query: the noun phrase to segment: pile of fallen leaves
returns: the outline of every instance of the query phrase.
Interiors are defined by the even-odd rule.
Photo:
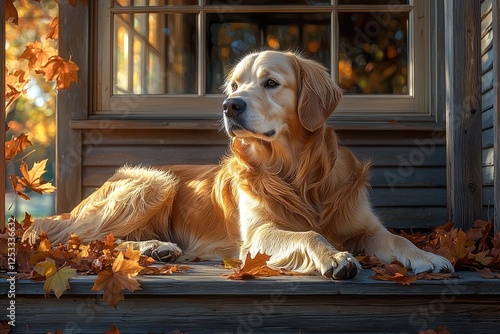
[[[467,232],[454,227],[452,223],[437,227],[430,233],[407,233],[401,230],[400,234],[421,249],[447,258],[452,264],[456,271],[467,270],[476,270],[484,278],[500,278],[500,232],[495,235],[493,221],[488,222],[478,219]],[[438,280],[459,277],[455,274],[447,273],[420,273],[416,275],[412,273],[399,262],[395,261],[388,265],[384,265],[376,258],[368,256],[358,256],[357,258],[364,268],[370,268],[376,273],[372,278],[378,280],[393,281],[400,284],[408,285],[419,279],[430,280]]]
[[[33,245],[26,242],[21,242],[22,235],[32,222],[30,215],[26,214],[22,223],[11,217],[8,224],[15,227],[14,231],[16,247],[16,270],[18,279],[31,279],[37,281],[45,281],[43,288],[47,297],[52,290],[57,299],[70,287],[68,279],[77,277],[77,271],[82,275],[97,275],[92,290],[103,291],[103,301],[116,308],[119,302],[124,299],[123,289],[133,292],[140,289],[140,285],[135,276],[140,274],[149,275],[166,275],[189,268],[185,266],[165,264],[161,267],[151,265],[156,261],[150,257],[142,256],[139,251],[129,248],[125,250],[117,250],[117,244],[113,235],[109,235],[101,241],[97,240],[86,244],[76,235],[72,234],[67,244],[52,245],[46,234],[41,234]],[[9,237],[11,237],[12,229],[7,230],[6,225],[0,233],[0,272],[14,272],[8,262]]]

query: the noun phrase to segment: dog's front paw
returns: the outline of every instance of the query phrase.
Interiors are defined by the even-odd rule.
[[[337,279],[350,279],[356,276],[356,275],[361,268],[361,266],[357,260],[348,252],[336,252],[322,261],[321,267],[321,271],[322,275],[328,278]]]
[[[418,253],[415,253],[408,257],[404,262],[406,266],[410,268],[416,273],[426,272],[439,273],[455,273],[454,268],[450,261],[443,257],[432,253],[423,251],[419,251]]]
[[[165,262],[173,262],[182,255],[182,251],[175,243],[153,240],[151,241],[142,242],[140,248],[141,255],[149,256],[158,261]]]

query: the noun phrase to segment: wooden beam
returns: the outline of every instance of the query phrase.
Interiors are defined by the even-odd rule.
[[[493,23],[493,72],[495,76],[493,80],[494,84],[493,90],[494,102],[493,107],[494,145],[494,216],[495,232],[500,232],[500,22],[499,24],[500,16],[500,0],[494,0],[493,3],[492,19]]]
[[[5,77],[6,73],[4,73],[6,61],[5,60],[5,12],[2,7],[2,9],[0,12],[0,42],[2,47],[0,49],[0,61],[1,67],[0,74],[0,101],[2,106],[1,111],[2,109],[0,124],[0,138],[1,142],[0,155],[1,157],[5,157],[5,146],[4,144],[6,140],[5,113]],[[2,163],[0,163],[0,191],[2,202],[0,206],[0,216],[4,222],[5,212],[5,206],[6,170],[5,159],[2,159]],[[0,6],[4,6],[3,2]]]
[[[79,0],[75,9],[67,2],[59,2],[59,23],[62,28],[59,32],[59,54],[66,59],[71,56],[73,61],[79,66],[78,83],[72,84],[70,88],[59,91],[57,109],[57,134],[56,157],[57,164],[56,181],[57,188],[56,199],[56,211],[61,212],[68,212],[81,201],[81,165],[82,161],[81,150],[81,131],[70,129],[71,120],[81,120],[87,118],[90,106],[89,101],[89,22],[89,5]]]
[[[482,185],[481,162],[482,129],[481,110],[481,59],[480,0],[445,0],[445,34],[446,38],[445,47],[447,136],[448,205],[449,219],[453,221],[457,227],[465,229],[471,226],[474,221],[482,216]]]

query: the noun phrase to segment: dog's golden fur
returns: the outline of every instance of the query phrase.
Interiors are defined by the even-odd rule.
[[[452,265],[444,258],[418,249],[405,239],[387,232],[373,212],[368,197],[369,166],[354,157],[350,150],[338,146],[336,134],[325,122],[340,101],[341,93],[322,65],[292,53],[266,51],[246,56],[227,77],[226,90],[228,98],[224,103],[224,125],[230,137],[229,155],[217,166],[203,166],[123,167],[100,188],[86,199],[69,214],[37,220],[25,237],[32,238],[44,229],[54,242],[65,242],[71,232],[88,241],[102,238],[111,232],[147,254],[155,254],[162,259],[175,259],[182,251],[187,256],[204,258],[245,256],[263,253],[271,255],[268,265],[306,273],[316,272],[332,278],[350,278],[356,274],[359,264],[350,253],[364,251],[386,262],[396,259],[417,271],[453,271]]]

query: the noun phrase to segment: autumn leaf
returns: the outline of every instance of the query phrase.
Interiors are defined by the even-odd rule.
[[[234,259],[227,258],[223,259],[224,269],[239,269],[242,263],[242,261],[238,259]]]
[[[452,334],[443,326],[440,327],[434,330],[427,330],[419,332],[418,334]]]
[[[5,18],[6,22],[11,22],[16,25],[18,24],[18,20],[19,18],[17,10],[13,3],[15,1],[13,0],[6,0],[5,3]]]
[[[26,135],[22,133],[18,136],[12,136],[10,140],[6,142],[5,143],[5,159],[7,160],[11,160],[18,154],[24,151],[28,146],[32,146],[31,142]]]
[[[92,290],[96,291],[103,290],[103,300],[107,302],[110,305],[116,308],[120,300],[124,300],[123,288],[131,292],[140,289],[140,284],[134,277],[144,268],[137,263],[137,262],[125,259],[123,254],[121,251],[114,261],[111,270],[104,270],[99,273],[93,285]]]
[[[51,22],[49,26],[49,30],[45,37],[48,39],[58,39],[59,26],[58,17],[55,17]]]
[[[43,44],[39,41],[35,41],[26,45],[24,52],[19,57],[19,59],[24,59],[28,60],[28,68],[30,72],[34,69],[39,69],[45,67],[49,60],[57,54],[57,52],[54,48],[50,46],[46,46],[47,43]]]
[[[103,334],[119,334],[121,333],[119,329],[113,325]]]
[[[79,67],[71,59],[65,60],[59,56],[52,56],[46,64],[42,67],[45,72],[45,78],[49,81],[57,80],[57,88],[60,89],[69,88],[72,82],[78,82],[78,77],[77,72],[79,71]]]
[[[253,259],[248,252],[242,268],[234,271],[236,272],[228,276],[229,279],[239,280],[252,279],[257,277],[261,277],[278,276],[286,273],[276,270],[272,269],[267,266],[267,262],[271,257],[268,255],[259,253]]]
[[[111,233],[105,237],[104,240],[103,239],[105,245],[111,247],[115,247],[116,245],[116,240],[113,234],[114,233]]]
[[[46,172],[45,167],[46,167],[47,159],[46,159],[39,162],[35,162],[32,169],[28,170],[28,166],[24,161],[20,167],[23,177],[17,177],[18,182],[24,186],[39,194],[48,193],[53,193],[56,189],[52,184],[46,181],[41,176]]]
[[[388,265],[377,267],[371,269],[377,273],[371,277],[376,280],[393,281],[396,283],[404,285],[409,285],[417,280],[417,275],[409,275],[408,270],[400,263],[396,261]]]
[[[483,278],[487,279],[500,278],[500,273],[496,272],[492,272],[491,269],[487,268],[482,268],[484,269],[476,269],[476,270],[480,275]]]
[[[6,320],[1,320],[0,323],[0,334],[9,334],[10,332],[10,326]]]
[[[24,188],[20,182],[19,184],[17,177],[14,175],[10,175],[10,180],[15,193],[16,193],[17,196],[19,196],[25,200],[30,200],[30,197],[25,194],[24,192]]]
[[[77,277],[76,271],[77,270],[69,267],[64,267],[57,270],[56,265],[54,260],[50,258],[46,258],[46,260],[37,264],[34,269],[36,271],[41,275],[46,277],[46,280],[43,287],[44,287],[45,295],[47,298],[50,294],[50,291],[53,291],[55,296],[59,299],[64,291],[70,288],[69,281],[68,283],[69,278],[73,278]]]

